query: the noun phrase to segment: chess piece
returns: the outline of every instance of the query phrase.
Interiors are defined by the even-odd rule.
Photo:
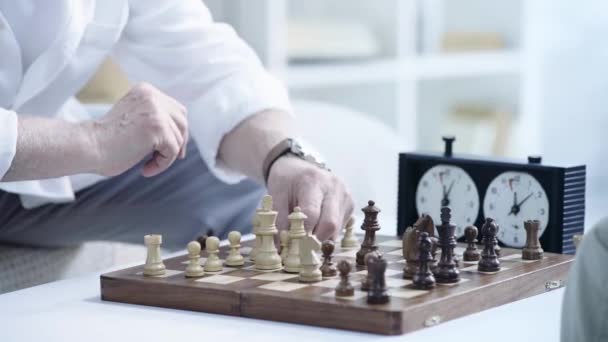
[[[325,278],[330,277],[335,277],[337,274],[337,270],[335,266],[332,261],[332,255],[335,249],[334,242],[330,240],[322,242],[321,250],[323,255],[323,261],[322,265],[320,269],[323,277]]]
[[[463,254],[463,261],[479,261],[481,257],[480,253],[476,245],[478,232],[477,228],[472,225],[466,227],[464,231],[465,235],[465,240],[467,244],[467,248]]]
[[[187,248],[188,253],[189,261],[188,265],[185,271],[185,277],[192,278],[196,278],[200,277],[204,275],[204,270],[200,263],[200,259],[201,245],[196,241],[192,241],[188,243]]]
[[[284,271],[290,273],[299,273],[301,269],[300,265],[300,240],[307,235],[305,230],[304,222],[307,217],[302,211],[300,207],[295,207],[293,212],[288,217],[290,225],[288,236],[289,237],[288,252],[287,257],[284,262]]]
[[[436,286],[435,285],[436,281],[429,267],[429,263],[432,259],[431,251],[432,243],[427,232],[420,232],[418,240],[418,254],[417,259],[418,263],[418,267],[412,279],[413,287],[417,289],[430,289]]]
[[[540,220],[526,220],[524,223],[524,228],[526,231],[526,241],[525,246],[522,250],[522,259],[527,260],[539,260],[543,258],[544,251],[541,246],[539,239]]]
[[[344,235],[341,241],[341,247],[346,248],[352,248],[357,247],[358,243],[358,241],[354,236],[353,232],[354,224],[355,222],[354,217],[351,216],[346,223]]]
[[[368,292],[367,301],[368,304],[384,304],[389,302],[389,298],[386,285],[385,274],[387,267],[387,261],[380,255],[373,255],[368,261],[367,268],[368,266],[368,272],[370,287]]]
[[[418,245],[417,241],[419,233],[423,231],[427,233],[432,243],[431,251],[432,259],[429,263],[429,267],[433,270],[436,268],[437,260],[436,262],[437,240],[435,236],[434,237],[435,231],[434,223],[430,215],[422,214],[414,224],[411,230],[409,227],[404,234],[403,239],[403,254],[405,261],[405,265],[403,271],[403,279],[411,279],[416,272],[418,267],[417,260],[416,260],[418,253]]]
[[[285,264],[285,259],[287,259],[287,253],[289,253],[289,232],[285,230],[281,230],[279,234],[279,242],[281,246],[281,263]]]
[[[143,275],[148,276],[157,276],[164,275],[166,269],[161,257],[160,250],[160,246],[162,243],[162,235],[144,235],[144,242],[147,248],[147,255],[146,260],[143,271]]]
[[[498,243],[498,241],[499,240],[495,239],[494,246],[495,253],[499,258],[501,255],[501,248]],[[499,228],[498,224],[496,222],[497,228]]]
[[[457,245],[454,233],[455,233],[456,226],[450,223],[451,215],[451,209],[448,207],[441,207],[441,225],[437,225],[437,229],[439,234],[439,247],[441,250],[441,254],[440,259],[434,274],[437,283],[444,284],[455,283],[460,280],[459,273],[457,266],[453,259],[454,249]]]
[[[428,236],[431,237],[435,236],[435,225],[433,220],[431,216],[426,214],[422,214],[417,220],[414,224],[413,226],[417,231],[422,232],[422,231],[427,232]]]
[[[429,267],[433,273],[436,269],[438,264],[437,256],[437,252],[439,248],[439,241],[437,237],[433,236],[429,236],[429,240],[430,239],[432,244],[431,251],[432,259],[429,263]]]
[[[500,258],[501,248],[498,244],[498,241],[496,241],[495,248],[495,254]],[[484,226],[482,224],[481,234],[482,238],[480,243],[481,243],[482,246],[485,246],[485,235],[486,235],[483,231]],[[494,221],[497,226],[498,226],[496,222]]]
[[[282,268],[282,261],[276,249],[274,239],[278,231],[275,224],[278,212],[273,210],[273,204],[271,195],[265,195],[262,201],[262,209],[257,215],[259,222],[258,224],[257,235],[261,236],[261,243],[255,255],[255,268],[261,270],[277,270]]]
[[[417,257],[417,241],[418,231],[413,227],[407,227],[403,236],[402,247],[403,256],[405,260],[405,265],[403,271],[403,278],[406,279],[412,279],[412,278],[416,272],[418,266]]]
[[[341,260],[338,264],[337,268],[339,272],[340,277],[340,281],[335,290],[335,295],[339,297],[347,297],[354,296],[354,288],[350,282],[349,277],[350,273],[352,269],[351,263],[346,260]]]
[[[240,254],[240,250],[241,244],[240,245],[241,237],[241,233],[237,231],[232,231],[228,234],[228,238],[230,245],[230,250],[228,255],[225,261],[226,266],[234,267],[243,266],[244,264],[244,257]]]
[[[206,244],[205,242],[207,237],[214,236],[215,236],[214,233],[213,229],[208,229],[206,234],[200,235],[202,236],[197,237],[196,241],[198,242],[201,247],[201,251],[202,250],[205,248]]]
[[[484,235],[484,248],[481,254],[481,259],[478,264],[478,271],[483,272],[496,272],[500,270],[500,262],[496,253],[495,247],[496,245],[496,236],[498,232],[498,226],[492,218],[487,218],[482,228],[482,232]]]
[[[218,255],[219,253],[219,246],[220,242],[218,238],[213,236],[206,239],[206,251],[208,255],[206,261],[204,265],[204,272],[218,272],[223,269],[221,260]]]
[[[361,281],[361,290],[366,291],[370,290],[371,284],[371,277],[368,269],[366,273],[366,274]],[[379,257],[380,255],[379,251],[376,250],[369,253],[365,256],[364,261],[364,265],[367,266],[370,259],[375,257]]]
[[[320,250],[321,244],[315,236],[311,234],[307,234],[305,237],[300,239],[300,265],[301,269],[299,275],[299,281],[304,282],[316,282],[322,280],[322,274],[319,268],[320,262],[317,254]]]
[[[356,263],[359,265],[364,265],[364,258],[367,253],[374,251],[378,249],[375,239],[375,234],[380,228],[377,218],[380,209],[376,207],[374,201],[370,200],[367,206],[362,209],[365,217],[361,229],[365,231],[364,240],[361,245],[360,250],[356,254]]]
[[[255,258],[260,247],[262,239],[261,240],[261,235],[258,235],[259,223],[259,219],[258,215],[262,210],[261,208],[257,208],[252,221],[252,231],[255,236],[255,240],[254,245],[251,251],[250,252],[249,257],[252,262],[255,262]]]

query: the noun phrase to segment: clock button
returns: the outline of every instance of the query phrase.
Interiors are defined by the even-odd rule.
[[[445,144],[444,155],[444,156],[449,157],[453,156],[452,155],[452,149],[453,143],[455,140],[455,136],[443,136],[442,138]]]

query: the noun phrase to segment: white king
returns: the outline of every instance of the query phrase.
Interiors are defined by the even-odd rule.
[[[278,212],[273,210],[273,204],[271,195],[265,195],[262,201],[262,210],[257,214],[258,220],[257,236],[260,236],[261,243],[257,251],[255,258],[255,268],[262,270],[271,270],[280,269],[282,266],[282,262],[274,243],[274,237],[278,232],[275,224]]]
[[[306,236],[306,230],[305,232],[304,222],[307,217],[302,211],[300,207],[295,207],[293,212],[287,217],[290,221],[289,238],[290,243],[289,244],[288,254],[285,262],[284,271],[291,273],[299,273],[301,268],[300,257],[300,239]]]

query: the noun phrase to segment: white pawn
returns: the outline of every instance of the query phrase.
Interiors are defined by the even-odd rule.
[[[187,246],[189,261],[188,265],[185,272],[185,277],[191,278],[195,278],[200,277],[204,275],[204,270],[200,263],[200,256],[201,248],[200,244],[196,241],[190,241]]]
[[[204,272],[218,272],[223,269],[221,260],[218,255],[219,253],[219,238],[212,236],[206,239],[205,243],[208,256],[204,266]]]
[[[341,241],[341,246],[344,248],[352,248],[357,247],[359,243],[357,239],[354,237],[353,233],[354,221],[354,217],[351,216],[348,220],[346,224],[345,231],[343,238]]]
[[[166,269],[161,257],[160,252],[160,246],[162,243],[162,235],[144,235],[144,242],[147,247],[147,254],[146,261],[144,267],[143,274],[146,276],[157,276],[164,275]]]
[[[287,230],[282,230],[279,236],[280,240],[281,252],[280,254],[282,262],[284,265],[288,255],[289,243],[289,235]]]
[[[244,258],[240,253],[240,249],[241,233],[237,231],[231,231],[228,235],[228,239],[230,243],[230,251],[225,261],[226,266],[236,267],[237,266],[244,266]]]

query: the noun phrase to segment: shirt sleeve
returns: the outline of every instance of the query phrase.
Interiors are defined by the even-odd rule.
[[[286,89],[282,84],[266,71],[254,52],[235,32],[230,26],[214,22],[209,11],[200,0],[134,0],[129,2],[129,19],[114,52],[115,59],[125,70],[131,80],[149,82],[187,106],[189,114],[190,134],[197,144],[202,157],[213,174],[226,183],[236,183],[245,176],[228,169],[218,161],[217,154],[222,138],[245,118],[257,112],[267,109],[274,109],[292,113]]]
[[[3,178],[11,165],[15,155],[17,142],[18,130],[18,126],[17,114],[13,111],[0,108],[0,127],[2,127],[2,134],[0,134],[0,178]]]

